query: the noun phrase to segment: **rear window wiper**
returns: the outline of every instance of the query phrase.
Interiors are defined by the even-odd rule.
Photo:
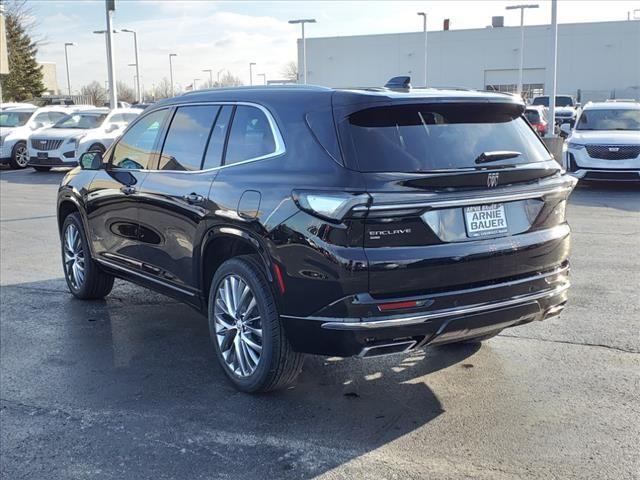
[[[512,151],[488,151],[480,154],[475,160],[476,164],[492,162],[497,161],[514,158],[522,155],[522,152]]]

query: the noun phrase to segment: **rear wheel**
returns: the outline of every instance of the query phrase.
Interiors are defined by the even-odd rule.
[[[11,167],[15,168],[22,169],[26,168],[28,163],[28,152],[26,142],[17,142],[12,151],[10,162]]]
[[[38,172],[48,172],[51,168],[52,167],[40,166],[33,166],[34,170]]]
[[[256,257],[248,255],[233,258],[223,263],[215,273],[210,289],[208,314],[210,334],[218,360],[227,376],[239,390],[252,393],[279,389],[291,384],[300,372],[304,358],[302,354],[293,351],[287,339],[279,318],[276,303],[260,262]]]
[[[103,272],[91,257],[88,244],[81,219],[78,213],[71,213],[65,219],[62,231],[62,252],[63,268],[67,284],[70,291],[74,296],[80,299],[99,299],[109,294],[114,284],[114,277]]]

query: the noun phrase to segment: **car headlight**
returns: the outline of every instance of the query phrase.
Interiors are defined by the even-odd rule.
[[[583,144],[578,143],[570,141],[567,146],[568,148],[573,149],[581,149],[585,148],[585,145]]]

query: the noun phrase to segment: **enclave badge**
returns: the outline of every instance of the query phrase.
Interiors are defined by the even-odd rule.
[[[489,173],[487,177],[487,187],[492,188],[496,187],[498,184],[499,177],[499,173],[497,172],[492,172],[494,173]]]

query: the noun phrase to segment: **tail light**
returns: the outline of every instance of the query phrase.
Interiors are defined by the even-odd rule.
[[[292,195],[294,201],[299,208],[313,215],[326,220],[337,223],[341,222],[353,208],[357,206],[366,207],[371,203],[371,197],[365,193],[331,192],[316,192],[294,191]]]

